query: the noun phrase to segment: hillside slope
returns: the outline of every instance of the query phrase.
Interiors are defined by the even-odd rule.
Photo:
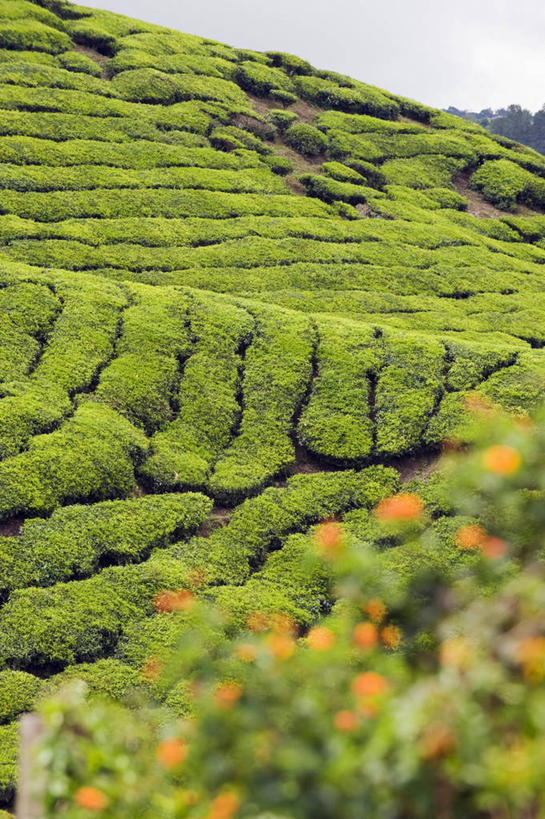
[[[540,402],[545,384],[545,157],[469,123],[280,53],[260,54],[57,0],[0,0],[0,520],[0,792],[7,801],[13,792],[17,718],[58,675],[82,674],[97,688],[117,695],[141,680],[141,665],[168,636],[165,615],[155,614],[153,600],[160,589],[184,586],[198,573],[206,594],[217,597],[239,620],[259,608],[288,611],[303,628],[328,607],[324,579],[291,577],[296,540],[289,537],[328,516],[368,509],[398,486],[397,459],[437,452],[446,437],[463,437],[467,400],[475,391],[517,413]]]

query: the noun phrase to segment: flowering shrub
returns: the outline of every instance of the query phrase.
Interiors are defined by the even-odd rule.
[[[187,593],[166,593],[155,600],[183,619],[191,609],[191,628],[181,628],[177,652],[154,665],[154,688],[162,701],[183,686],[186,704],[178,716],[150,702],[136,710],[109,702],[90,700],[78,684],[42,707],[46,732],[35,759],[46,772],[45,816],[74,817],[95,814],[104,817],[266,817],[279,819],[377,817],[544,817],[545,705],[545,578],[541,555],[545,529],[545,423],[487,414],[487,427],[472,452],[449,454],[445,467],[454,513],[468,521],[455,532],[457,548],[475,557],[444,577],[429,571],[425,556],[431,542],[434,505],[409,490],[380,502],[374,514],[377,527],[419,547],[420,563],[407,583],[380,559],[380,553],[333,520],[312,530],[302,564],[308,573],[321,564],[331,575],[335,600],[329,613],[303,634],[286,614],[251,613],[244,630],[224,641],[209,640],[215,628],[230,629],[225,613]]]

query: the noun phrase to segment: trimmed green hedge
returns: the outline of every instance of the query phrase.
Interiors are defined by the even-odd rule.
[[[0,47],[8,49],[14,49],[42,51],[52,54],[58,54],[69,50],[72,45],[70,38],[66,33],[43,23],[35,19],[20,19],[7,22],[0,22]]]
[[[289,145],[300,153],[306,156],[313,156],[322,154],[326,151],[328,144],[327,139],[321,131],[311,125],[303,123],[295,123],[288,128],[285,133],[285,140]]]
[[[250,340],[254,325],[253,318],[246,312],[224,301],[200,296],[193,299],[189,314],[192,334],[195,340],[194,352],[185,365],[177,397],[178,417],[164,429],[156,433],[152,440],[152,454],[141,467],[140,474],[157,489],[205,486],[213,464],[228,445],[240,414],[240,407],[237,399],[243,363],[240,355]]]
[[[281,70],[258,63],[254,61],[244,61],[235,69],[234,77],[235,81],[244,89],[260,97],[268,96],[272,90],[278,90],[286,92],[290,92],[294,89],[292,83],[288,76]]]
[[[47,339],[47,343],[29,378],[3,384],[3,398],[0,402],[0,458],[14,455],[27,444],[31,436],[55,427],[72,409],[71,397],[77,393],[90,388],[99,370],[111,357],[121,311],[127,304],[126,295],[115,285],[83,277],[79,280],[69,282],[61,280],[56,283],[56,295],[62,299],[62,309]],[[25,320],[31,316],[25,307]]]
[[[22,712],[31,710],[37,697],[44,687],[44,681],[26,672],[6,670],[8,671],[0,671],[0,724],[8,723],[18,717]]]
[[[58,431],[32,438],[27,451],[0,463],[0,519],[21,513],[43,514],[52,511],[58,504],[78,500],[96,500],[129,495],[135,488],[133,460],[141,460],[147,449],[147,443],[143,434],[117,413],[107,407],[88,400],[77,409],[74,415]]]
[[[191,535],[204,521],[213,504],[205,496],[189,493],[181,495],[164,495],[105,502],[84,506],[70,506],[54,511],[50,519],[26,521],[19,538],[3,538],[0,542],[0,590],[4,592],[33,585],[53,585],[58,582],[89,575],[105,562],[118,563],[135,562],[146,558],[153,547],[164,547],[174,539]]]
[[[303,410],[297,429],[298,439],[311,451],[323,457],[338,463],[364,462],[373,453],[373,421],[370,402],[372,394],[372,379],[375,375],[382,358],[381,346],[372,327],[343,320],[332,320],[324,317],[317,319],[318,344],[317,351],[317,372],[307,406]]]
[[[472,188],[481,192],[486,199],[501,208],[508,210],[513,210],[519,202],[534,206],[542,207],[545,203],[545,180],[538,178],[534,174],[507,160],[502,159],[495,161],[485,162],[471,177],[470,184]]]
[[[290,439],[292,419],[304,396],[311,374],[311,359],[313,340],[313,329],[306,317],[253,303],[244,304],[255,317],[256,327],[253,341],[246,353],[244,364],[244,377],[242,385],[242,417],[239,430],[230,447],[226,450],[217,463],[209,484],[210,490],[215,497],[225,502],[233,503],[259,491],[277,474],[285,470],[295,459],[294,447]]]
[[[72,72],[88,74],[95,77],[102,77],[102,67],[84,53],[73,51],[68,51],[59,55],[58,59],[62,67],[67,70]]]

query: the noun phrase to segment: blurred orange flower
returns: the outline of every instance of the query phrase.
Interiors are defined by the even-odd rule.
[[[521,465],[522,461],[520,453],[515,449],[509,446],[503,445],[494,445],[486,450],[483,455],[482,460],[484,467],[491,472],[504,476],[510,475],[516,472]]]
[[[169,738],[159,743],[156,752],[156,757],[159,764],[167,770],[171,770],[179,766],[186,758],[188,751],[187,743],[179,738]]]
[[[352,732],[357,726],[357,716],[352,711],[346,710],[342,710],[337,713],[334,718],[334,724],[336,729],[341,732]]]
[[[296,634],[297,628],[295,621],[287,615],[281,612],[276,612],[270,619],[271,628],[276,632],[291,635]]]
[[[389,625],[384,628],[381,632],[381,640],[385,646],[394,650],[398,648],[401,641],[402,635],[401,630],[397,626],[393,625]]]
[[[206,819],[230,819],[238,810],[240,806],[240,800],[237,795],[232,792],[228,792],[221,794],[212,801],[210,812],[207,815]]]
[[[481,550],[484,555],[491,560],[504,558],[508,551],[508,546],[507,542],[497,537],[490,536],[481,544]]]
[[[272,655],[278,660],[287,660],[293,655],[296,646],[294,640],[286,634],[273,634],[268,635],[266,642],[268,648]]]
[[[343,526],[336,522],[332,521],[321,524],[317,529],[314,536],[317,547],[323,557],[328,560],[333,560],[339,557],[343,550],[345,542]]]
[[[336,641],[335,633],[330,629],[323,627],[315,627],[309,631],[307,638],[307,642],[310,648],[315,651],[322,651],[327,650],[333,647]]]
[[[356,625],[353,632],[354,643],[361,648],[368,649],[372,648],[376,645],[378,638],[378,634],[376,626],[370,622],[361,622]]]
[[[107,796],[101,791],[93,787],[87,786],[81,786],[76,792],[74,796],[74,800],[78,806],[88,811],[99,812],[104,810],[108,805],[109,801]]]
[[[517,660],[522,664],[525,677],[530,680],[536,682],[542,680],[545,675],[545,637],[539,636],[524,638],[519,644],[517,648]]]
[[[360,674],[355,678],[352,684],[352,690],[355,695],[359,696],[372,697],[380,695],[386,692],[388,688],[387,680],[381,675],[373,671],[368,671]]]
[[[439,721],[429,726],[426,730],[420,744],[420,754],[423,759],[429,760],[445,756],[452,750],[455,744],[454,738],[448,727]]]
[[[236,647],[235,652],[236,657],[244,662],[251,662],[256,659],[257,653],[257,647],[250,643],[242,643]]]
[[[221,684],[217,686],[214,696],[216,702],[221,708],[228,709],[234,706],[240,698],[242,694],[242,687],[238,682],[230,681]]]
[[[461,527],[456,533],[456,542],[459,548],[465,550],[481,548],[488,539],[488,534],[481,526],[474,524]]]
[[[420,518],[424,510],[424,505],[421,499],[415,494],[406,493],[390,497],[383,500],[379,503],[375,510],[376,517],[382,522],[398,522],[416,520]]]
[[[248,629],[253,632],[261,632],[268,628],[270,620],[269,616],[263,612],[255,611],[247,615],[246,624]]]
[[[439,657],[441,665],[446,666],[451,666],[459,669],[463,669],[467,668],[473,655],[473,650],[469,641],[461,636],[446,639],[441,645],[439,652]]]
[[[146,659],[142,667],[142,676],[147,680],[151,682],[157,679],[160,675],[163,669],[164,663],[160,658],[152,656]]]
[[[383,601],[377,598],[375,598],[370,600],[365,604],[364,609],[371,619],[376,623],[380,623],[386,615],[387,609]]]
[[[192,592],[186,589],[181,589],[176,591],[170,590],[162,591],[156,595],[153,602],[157,611],[162,613],[166,612],[181,611],[186,611],[192,607],[195,602],[195,598]]]

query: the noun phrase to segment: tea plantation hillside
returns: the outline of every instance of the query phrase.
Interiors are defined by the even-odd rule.
[[[157,594],[189,586],[225,607],[241,627],[253,611],[286,612],[304,629],[330,606],[329,578],[295,572],[309,526],[336,515],[368,542],[377,541],[369,509],[396,490],[409,458],[433,455],[447,438],[464,438],[468,401],[476,392],[518,414],[540,402],[545,386],[545,157],[465,121],[280,53],[256,53],[58,0],[0,0],[0,796],[9,805],[15,782],[17,716],[63,679],[82,675],[93,688],[118,696],[137,685],[153,684],[145,666],[172,637],[172,614],[157,612]],[[418,488],[430,500],[445,550],[434,558],[445,568],[461,559],[452,536],[458,525],[432,479]],[[399,546],[377,542],[387,562],[410,575],[411,559]]]

